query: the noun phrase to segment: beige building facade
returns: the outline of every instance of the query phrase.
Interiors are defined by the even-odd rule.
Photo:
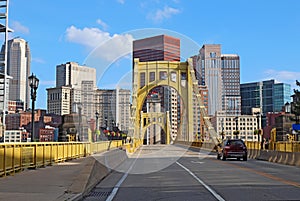
[[[219,135],[220,139],[233,139],[237,138],[241,139],[245,141],[258,141],[258,137],[255,133],[254,135],[256,129],[260,128],[259,125],[257,117],[255,114],[251,115],[238,115],[240,116],[227,115],[223,112],[218,112],[214,118],[212,118],[212,122],[216,130]],[[235,131],[239,131],[237,135]],[[223,134],[224,136],[221,135]]]

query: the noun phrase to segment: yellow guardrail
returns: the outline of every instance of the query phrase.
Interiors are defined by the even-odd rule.
[[[131,143],[127,143],[126,145],[126,149],[127,153],[133,153],[143,144],[143,140],[141,139],[133,139],[133,142]]]
[[[282,141],[280,142],[271,142],[268,144],[268,148],[267,149],[263,146],[261,149],[261,145],[259,142],[255,142],[247,141],[246,144],[247,148],[250,149],[258,149],[256,150],[263,149],[276,151],[287,152],[300,152],[300,143],[299,141],[289,142]]]
[[[112,148],[122,147],[122,140],[115,140],[113,141],[106,141],[94,143],[86,142],[53,142],[45,143],[41,142],[33,143],[0,143],[0,176],[5,176],[9,174],[13,174],[18,171],[28,168],[34,168],[41,167],[64,161],[87,156],[96,153],[108,150]]]

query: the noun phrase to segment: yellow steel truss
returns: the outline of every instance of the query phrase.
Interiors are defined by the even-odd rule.
[[[193,132],[194,134],[193,119],[193,110],[194,104],[193,99],[196,95],[196,100],[200,108],[201,116],[204,120],[205,126],[210,135],[213,142],[218,143],[219,140],[216,132],[212,126],[207,114],[198,89],[198,83],[196,79],[194,70],[190,59],[186,62],[155,61],[151,62],[140,62],[139,59],[134,59],[133,85],[131,113],[130,123],[131,121],[130,135],[136,138],[143,139],[144,135],[141,133],[150,125],[148,124],[143,126],[141,123],[143,117],[141,113],[143,104],[149,92],[154,88],[158,86],[169,86],[175,89],[183,100],[183,106],[185,109],[182,116],[182,129],[177,139],[183,141],[192,142],[194,139]],[[170,138],[170,123],[161,126],[165,131],[169,140]],[[161,124],[157,122],[152,122],[152,124]],[[150,78],[150,72],[152,76]],[[161,114],[155,114],[158,116]]]

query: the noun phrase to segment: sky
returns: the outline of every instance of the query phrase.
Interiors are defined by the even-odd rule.
[[[279,82],[290,83],[294,89],[296,79],[300,80],[300,71],[298,58],[300,54],[300,0],[216,0],[212,1],[192,0],[92,0],[85,1],[73,0],[9,0],[9,25],[14,31],[9,38],[20,37],[28,41],[31,52],[31,70],[40,80],[37,97],[37,108],[47,109],[47,88],[55,87],[56,65],[62,64],[71,61],[97,69],[97,87],[103,89],[109,89],[117,87],[128,88],[131,81],[131,55],[132,41],[141,38],[162,34],[166,34],[181,38],[181,53],[182,61],[186,60],[189,56],[196,55],[203,44],[222,44],[222,54],[236,54],[240,55],[241,83],[254,82],[270,79],[274,79]]]

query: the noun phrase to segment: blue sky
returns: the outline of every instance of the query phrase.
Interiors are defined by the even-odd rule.
[[[56,65],[71,61],[97,68],[98,88],[114,88],[118,82],[123,87],[128,83],[131,68],[130,53],[132,40],[162,33],[176,36],[181,38],[182,52],[182,59],[196,54],[203,44],[222,44],[222,53],[239,54],[241,59],[241,83],[271,79],[294,85],[296,79],[300,80],[300,70],[298,61],[300,40],[300,1],[294,0],[216,0],[212,1],[156,0],[90,0],[86,1],[62,0],[10,0],[9,15],[9,26],[15,31],[10,37],[21,37],[28,41],[30,46],[32,57],[31,71],[35,73],[40,80],[40,85],[38,90],[37,107],[47,109],[46,88],[55,87],[55,73]]]

